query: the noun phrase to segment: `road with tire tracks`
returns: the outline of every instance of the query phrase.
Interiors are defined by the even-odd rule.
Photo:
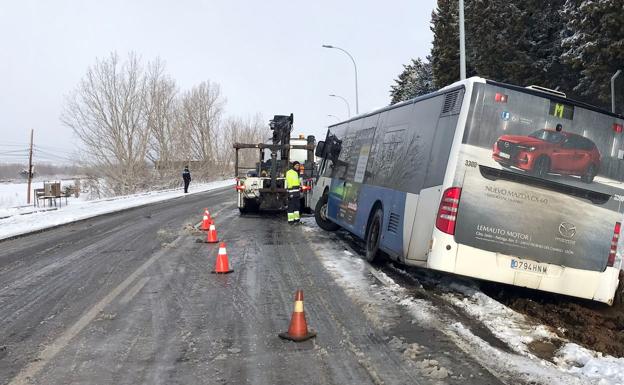
[[[392,315],[393,323],[383,324],[337,282],[335,278],[320,261],[319,245],[332,242],[327,233],[305,229],[314,223],[308,219],[303,226],[289,226],[280,214],[239,216],[231,187],[184,197],[87,220],[0,243],[0,384],[294,384],[497,384],[502,383],[439,330],[417,326],[400,309]],[[225,241],[233,274],[211,275],[219,245],[202,243],[206,234],[195,229],[205,206],[212,210],[220,240]],[[281,340],[277,334],[288,329],[296,289],[303,289],[308,326],[318,332],[317,338],[300,343]],[[359,272],[374,285],[379,284],[373,275]]]

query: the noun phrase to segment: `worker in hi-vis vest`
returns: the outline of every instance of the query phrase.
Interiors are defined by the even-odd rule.
[[[299,174],[300,162],[294,161],[291,168],[286,173],[286,188],[288,192],[288,206],[287,211],[288,219],[288,223],[292,224],[300,222],[300,214],[299,210],[300,206],[300,183]]]

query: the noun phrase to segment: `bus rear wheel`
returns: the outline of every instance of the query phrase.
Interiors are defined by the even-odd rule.
[[[315,207],[314,213],[316,222],[319,227],[324,230],[329,231],[335,231],[339,229],[339,225],[335,224],[336,223],[330,221],[327,217],[328,195],[324,194],[318,201]]]
[[[371,217],[366,234],[366,260],[371,263],[377,263],[381,262],[383,258],[381,250],[379,250],[379,246],[381,238],[382,227],[383,219],[383,212],[379,207]]]

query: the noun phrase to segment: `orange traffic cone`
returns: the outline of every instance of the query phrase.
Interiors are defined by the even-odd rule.
[[[210,224],[207,236],[206,242],[209,243],[217,243],[218,241],[217,233],[216,228],[214,224]]]
[[[210,215],[210,214],[207,208],[205,208],[200,229],[206,231],[204,230],[209,230],[210,225],[214,222]]]
[[[278,334],[280,338],[290,340],[295,342],[299,342],[307,340],[316,336],[316,332],[308,329],[303,306],[303,294],[302,290],[297,290],[295,296],[295,304],[289,328],[287,332]]]
[[[221,274],[225,274],[233,272],[229,267],[228,258],[225,243],[221,241],[219,248],[215,266],[215,270],[212,271],[212,273]]]

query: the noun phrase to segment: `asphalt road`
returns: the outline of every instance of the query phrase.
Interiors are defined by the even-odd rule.
[[[354,384],[500,384],[497,379],[438,331],[418,328],[402,314],[391,328],[379,327],[341,287],[319,261],[315,243],[324,241],[321,234],[307,232],[301,227],[290,227],[280,215],[239,216],[231,188],[186,197],[100,217],[0,243],[0,384]],[[233,274],[211,275],[218,245],[197,242],[206,237],[191,226],[198,222],[204,207],[209,207],[215,218],[220,239],[226,241]],[[298,287],[304,290],[306,315],[310,326],[318,332],[318,338],[301,343],[283,341],[276,336],[287,329],[293,307],[293,296]],[[446,376],[410,360],[392,341],[399,339],[405,344],[416,343],[430,353],[426,356],[452,372]]]

